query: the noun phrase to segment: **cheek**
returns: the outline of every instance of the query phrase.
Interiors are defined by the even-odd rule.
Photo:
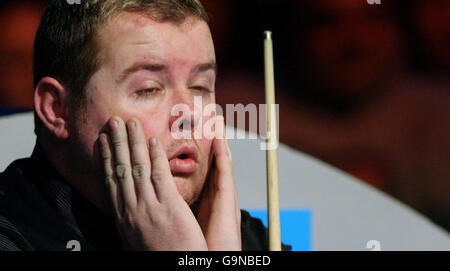
[[[142,112],[131,113],[127,112],[124,117],[125,119],[135,118],[139,120],[142,126],[146,139],[149,140],[151,136],[156,136],[160,140],[161,140],[164,146],[165,141],[165,137],[163,135],[168,128],[168,120],[164,113],[156,111],[146,112],[142,111]]]
[[[116,95],[109,95],[105,92],[100,91],[97,89],[108,89],[108,87],[102,87],[100,83],[98,83],[100,86],[96,87],[92,87],[87,91],[86,104],[86,114],[87,120],[86,121],[91,128],[93,128],[97,134],[103,129],[104,129],[106,124],[111,117],[118,114],[121,106],[120,101],[118,101]]]
[[[96,91],[90,91],[87,97],[86,96],[85,112],[84,116],[77,121],[76,128],[76,136],[85,150],[85,151],[92,152],[95,147],[95,144],[101,132],[107,130],[106,126],[110,118],[114,116],[119,116],[124,117],[123,110],[122,111],[123,106],[118,99],[110,96],[106,96]]]
[[[117,100],[113,101],[90,104],[90,108],[88,115],[89,122],[93,125],[97,127],[98,132],[105,128],[108,120],[114,116],[120,117],[125,123],[132,118],[136,119],[140,122],[146,137],[148,139],[152,136],[156,136],[161,137],[168,120],[165,116],[167,113],[157,108],[150,109],[143,106],[127,104],[125,99],[120,99],[123,101]]]
[[[77,150],[92,158],[96,151],[96,143],[98,139],[99,135],[108,119],[109,114],[104,110],[100,107],[99,107],[88,98],[85,109],[81,112],[77,113],[74,117],[73,124],[73,130],[72,137],[75,143]]]
[[[199,140],[195,143],[198,145],[200,155],[199,159],[201,159],[199,162],[200,169],[198,173],[199,175],[199,179],[203,180],[206,176],[211,165],[213,153],[212,146],[212,142],[213,141],[209,140],[204,139],[206,140]]]
[[[90,99],[89,104],[87,110],[87,120],[94,125],[99,127],[99,130],[103,129],[102,128],[107,122],[112,114],[111,109],[111,107],[107,107],[103,106],[105,104],[98,102],[94,102],[93,99]]]
[[[213,141],[204,139],[205,140],[200,140],[200,142],[198,143],[202,153],[205,157],[205,159],[209,158],[212,154],[212,142]]]

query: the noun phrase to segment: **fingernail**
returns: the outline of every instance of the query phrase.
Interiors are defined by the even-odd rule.
[[[106,134],[102,133],[101,133],[99,137],[100,141],[103,143],[105,143],[106,139]]]
[[[108,143],[108,138],[107,134],[103,133],[101,133],[99,137],[100,142],[100,146],[102,147],[106,147]]]
[[[114,119],[114,120],[111,121],[111,127],[114,131],[115,130],[118,128],[118,121]]]
[[[156,146],[157,142],[157,141],[156,137],[152,137],[150,140],[150,145],[152,146]]]
[[[136,122],[134,120],[130,120],[128,123],[129,128],[131,129],[135,129],[136,127]]]

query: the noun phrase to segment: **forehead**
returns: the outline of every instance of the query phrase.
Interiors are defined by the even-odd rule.
[[[133,61],[151,59],[164,62],[174,61],[179,62],[193,63],[204,62],[215,60],[215,55],[213,43],[210,31],[207,23],[194,17],[189,17],[181,23],[176,24],[172,22],[157,22],[147,15],[140,13],[123,12],[104,25],[99,32],[98,38],[98,42],[100,50],[100,59],[107,62],[114,61],[116,65],[129,63]]]

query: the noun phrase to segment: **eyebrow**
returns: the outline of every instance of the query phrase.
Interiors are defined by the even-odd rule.
[[[194,67],[193,72],[205,72],[209,70],[213,70],[216,76],[217,76],[218,70],[218,66],[216,62],[209,62],[207,63],[203,63],[198,65]]]
[[[138,62],[128,68],[124,70],[116,81],[118,83],[120,83],[124,81],[127,77],[136,72],[140,70],[146,70],[155,72],[159,72],[163,71],[167,68],[166,65],[162,64],[152,64],[145,62],[146,63]]]
[[[137,62],[128,68],[124,70],[116,81],[118,83],[120,83],[124,81],[127,77],[136,72],[142,70],[146,70],[154,72],[159,72],[163,71],[167,69],[167,66],[163,64],[153,64],[146,62]],[[212,69],[217,77],[218,70],[218,66],[216,62],[207,62],[209,63],[204,63],[196,65],[192,70],[192,73],[196,73],[205,72]]]

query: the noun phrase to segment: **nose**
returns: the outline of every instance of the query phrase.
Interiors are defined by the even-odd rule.
[[[170,112],[169,127],[171,132],[174,137],[179,139],[181,133],[183,138],[190,136],[191,139],[193,133],[200,128],[198,124],[200,123],[201,119],[202,105],[201,96],[194,96],[185,94],[180,92],[174,93],[174,96]]]

